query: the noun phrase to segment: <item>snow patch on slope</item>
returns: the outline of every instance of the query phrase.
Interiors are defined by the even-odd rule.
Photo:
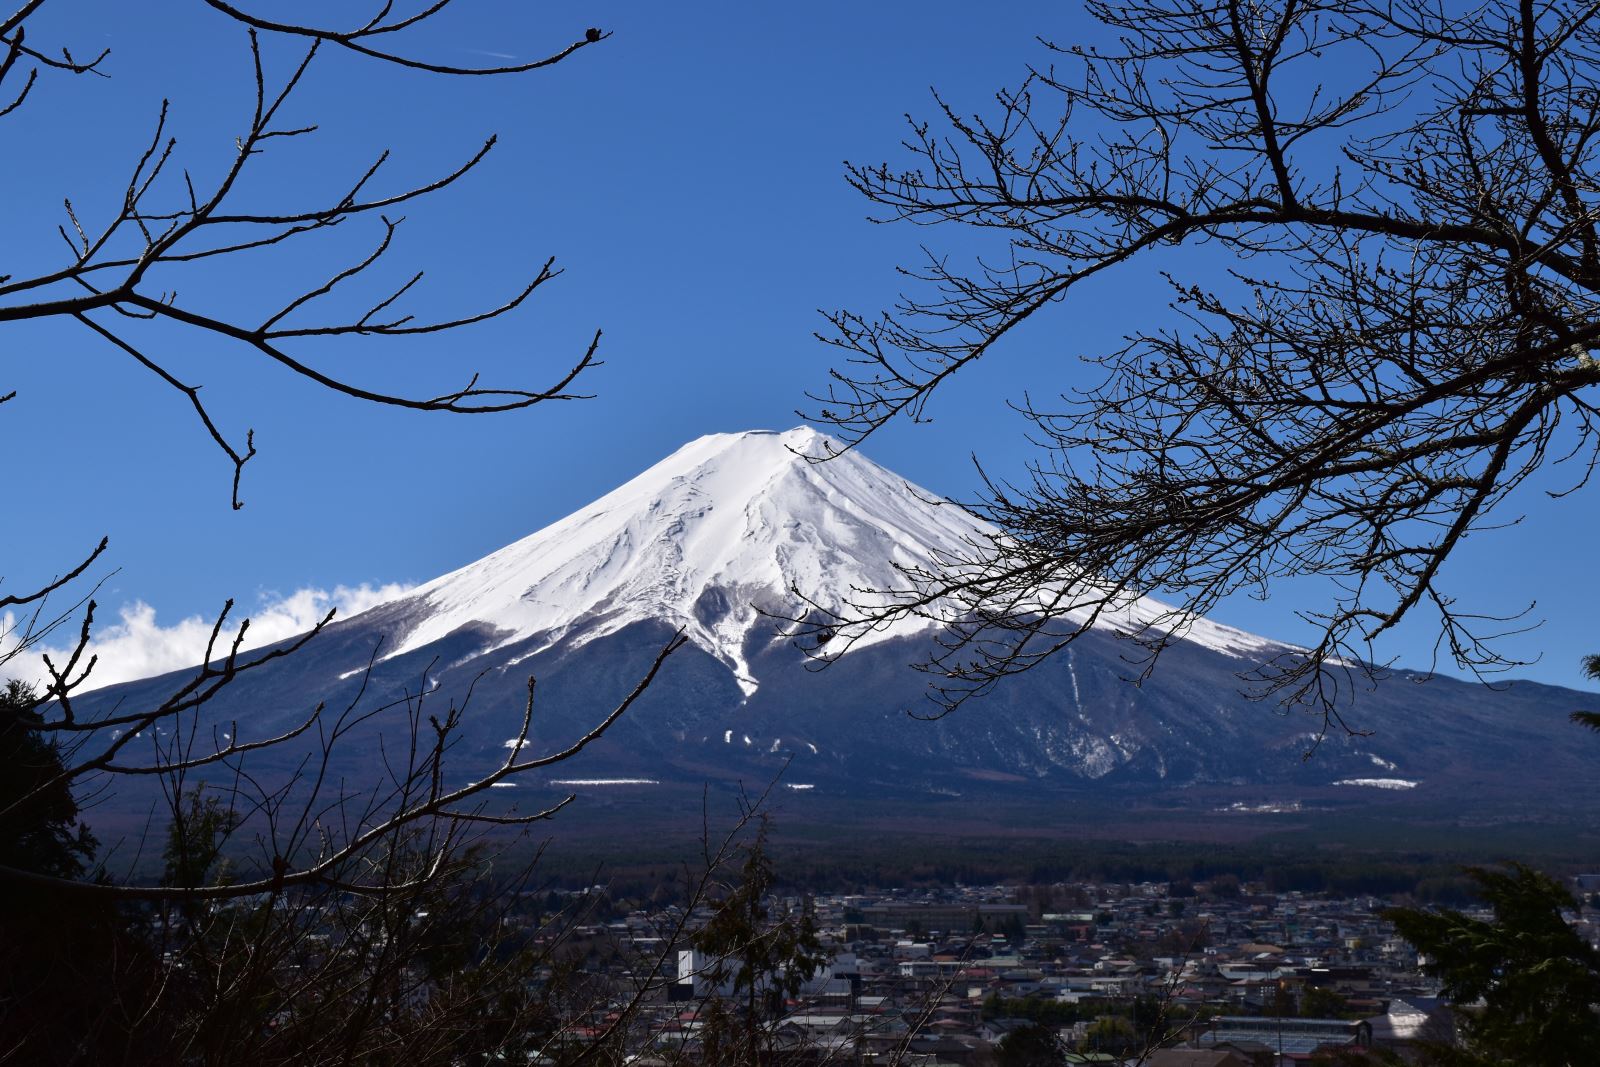
[[[1352,778],[1335,781],[1333,785],[1366,787],[1390,790],[1407,790],[1415,788],[1421,783],[1417,781],[1397,778]]]

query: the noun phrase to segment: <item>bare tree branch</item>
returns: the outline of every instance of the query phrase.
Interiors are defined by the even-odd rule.
[[[265,19],[219,0],[205,2],[245,28],[254,83],[253,105],[231,162],[207,191],[198,190],[189,172],[171,173],[178,143],[166,134],[169,106],[164,102],[149,144],[131,170],[119,209],[92,231],[67,200],[61,234],[70,251],[67,263],[0,275],[0,323],[53,318],[74,318],[187,396],[210,438],[233,465],[233,507],[240,507],[239,478],[255,447],[247,431],[243,448],[233,445],[202,404],[197,387],[187,385],[134,329],[139,319],[173,322],[221,345],[235,343],[322,387],[362,400],[417,410],[480,413],[516,410],[548,401],[581,399],[591,395],[571,388],[578,376],[596,364],[600,333],[543,388],[482,387],[475,373],[464,373],[468,385],[433,397],[405,397],[321,370],[281,346],[285,342],[346,336],[387,337],[445,334],[511,313],[560,272],[549,258],[501,303],[421,322],[414,311],[395,310],[426,272],[413,269],[407,282],[375,304],[336,311],[339,284],[371,268],[389,253],[398,220],[382,217],[383,235],[372,252],[327,281],[310,284],[254,326],[229,315],[176,304],[174,281],[196,262],[238,258],[441,192],[479,167],[497,141],[493,135],[461,163],[433,180],[377,196],[366,193],[390,154],[385,150],[346,188],[299,209],[268,211],[237,202],[240,181],[279,140],[312,136],[316,124],[287,126],[277,120],[324,46],[335,46],[379,62],[438,75],[508,75],[545,68],[609,36],[591,28],[579,40],[537,61],[490,68],[468,68],[400,55],[372,45],[408,32],[425,44],[428,24],[452,4],[438,0],[407,15],[397,15],[387,3],[373,20],[347,31]],[[80,74],[96,70],[99,62],[52,61],[22,43],[27,20],[42,8],[42,2],[25,4],[0,24],[0,117],[20,106],[36,91],[37,64],[10,97],[4,96],[7,77],[20,72],[26,60]],[[272,41],[300,43],[298,57],[281,78],[269,76],[262,49]],[[131,321],[125,333],[88,316],[108,309]],[[328,304],[328,317],[289,326],[284,319]],[[317,271],[320,257],[306,253],[305,272]],[[163,278],[161,289],[149,281],[157,273]]]
[[[1439,655],[1480,675],[1512,667],[1495,640],[1521,622],[1466,611],[1445,588],[1448,562],[1467,538],[1510,520],[1499,512],[1528,480],[1573,471],[1554,496],[1583,486],[1600,455],[1592,393],[1600,381],[1600,179],[1593,150],[1600,131],[1600,36],[1587,3],[1494,3],[1459,12],[1422,1],[1319,0],[1257,4],[1144,0],[1089,7],[1117,37],[1114,48],[1046,46],[1082,73],[1036,68],[987,115],[965,116],[937,97],[940,124],[912,123],[907,167],[851,165],[847,178],[890,221],[970,229],[1002,249],[964,267],[933,251],[897,307],[876,317],[838,311],[822,340],[844,353],[815,411],[853,447],[895,418],[924,419],[934,393],[1025,324],[1073,306],[1088,279],[1158,259],[1164,245],[1204,246],[1209,278],[1166,277],[1170,313],[1164,323],[1131,323],[1124,347],[1088,358],[1100,381],[1051,402],[1019,401],[1040,451],[1025,479],[990,481],[973,506],[995,535],[941,568],[915,572],[835,618],[815,612],[798,627],[840,636],[829,657],[872,627],[911,613],[948,624],[942,650],[925,665],[943,711],[1058,653],[1095,625],[1133,639],[1144,674],[1173,639],[1231,595],[1265,596],[1282,579],[1312,575],[1329,581],[1329,604],[1307,615],[1319,637],[1246,673],[1251,688],[1322,714],[1324,727],[1348,728],[1337,708],[1350,686],[1382,669],[1375,642],[1402,621],[1427,611],[1440,632]]]

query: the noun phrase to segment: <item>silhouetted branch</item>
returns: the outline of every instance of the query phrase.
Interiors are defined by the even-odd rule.
[[[608,36],[592,28],[574,43],[536,61],[491,68],[468,68],[400,55],[373,44],[407,35],[424,44],[429,22],[452,4],[436,1],[406,16],[387,5],[370,21],[347,31],[271,20],[218,0],[205,2],[246,29],[254,88],[252,108],[232,159],[208,190],[197,189],[190,173],[171,174],[178,143],[166,134],[169,105],[164,101],[150,142],[131,170],[119,209],[92,231],[68,200],[60,233],[70,253],[66,264],[0,275],[0,323],[43,318],[74,318],[184,394],[198,414],[208,436],[233,464],[233,507],[240,507],[239,477],[255,449],[247,431],[243,448],[234,446],[211,417],[194,386],[185,385],[153,348],[130,332],[141,319],[170,321],[219,343],[235,343],[322,387],[362,400],[416,410],[480,413],[516,410],[549,401],[587,398],[570,387],[582,372],[596,365],[600,334],[544,388],[482,387],[475,373],[463,374],[470,384],[434,397],[409,397],[365,386],[322,370],[282,348],[282,342],[356,335],[375,337],[441,334],[485,322],[518,309],[539,287],[560,274],[549,258],[500,303],[428,321],[398,306],[427,272],[415,269],[388,297],[345,316],[332,310],[324,320],[284,326],[289,315],[331,302],[340,283],[364,272],[388,255],[398,219],[380,218],[385,231],[373,252],[324,282],[312,282],[253,327],[230,312],[178,306],[170,274],[194,263],[248,255],[446,190],[481,164],[497,141],[492,135],[464,161],[432,180],[376,196],[366,193],[390,154],[385,150],[347,187],[298,210],[262,211],[237,202],[240,180],[277,141],[315,135],[316,124],[285,126],[277,118],[323,48],[333,45],[383,63],[444,75],[505,75],[545,68]],[[30,2],[8,17],[0,34],[0,95],[27,60],[79,74],[95,70],[98,62],[51,61],[22,43],[26,22],[43,5]],[[269,78],[263,58],[263,37],[305,43],[294,64],[280,79]],[[33,67],[22,85],[0,107],[0,118],[33,95],[40,67]],[[116,330],[95,315],[109,310],[130,323]],[[302,269],[316,272],[323,260],[320,254],[304,259]],[[148,278],[162,271],[163,288],[153,290]],[[240,229],[262,232],[241,237]]]
[[[971,229],[1001,249],[962,265],[932,251],[896,307],[878,316],[837,311],[823,340],[843,352],[815,412],[853,447],[895,418],[924,419],[934,393],[1025,325],[1036,330],[1078,301],[1090,279],[1161,259],[1167,245],[1210,249],[1188,276],[1165,275],[1168,319],[1130,323],[1124,347],[1089,358],[1099,382],[1050,402],[1018,402],[1039,451],[1024,478],[986,483],[973,508],[995,535],[944,567],[908,573],[901,589],[865,591],[840,617],[794,620],[838,637],[825,654],[896,618],[918,614],[947,624],[944,646],[925,666],[944,710],[1060,652],[1093,626],[1132,638],[1141,676],[1170,643],[1232,595],[1265,596],[1281,580],[1313,575],[1328,581],[1329,602],[1304,616],[1316,629],[1310,648],[1263,649],[1246,682],[1347,729],[1336,708],[1350,687],[1381,669],[1374,643],[1404,620],[1427,612],[1439,630],[1436,654],[1481,675],[1513,667],[1496,642],[1522,622],[1465,610],[1445,588],[1446,564],[1470,535],[1518,519],[1498,514],[1531,477],[1569,468],[1560,496],[1586,484],[1600,454],[1593,388],[1600,383],[1600,177],[1592,165],[1600,121],[1600,32],[1585,5],[1495,3],[1457,12],[1430,3],[1345,0],[1258,4],[1090,3],[1117,42],[1106,49],[1046,46],[1081,75],[1039,67],[984,115],[967,116],[937,97],[938,123],[912,122],[906,167],[850,165],[847,178],[890,221]]]

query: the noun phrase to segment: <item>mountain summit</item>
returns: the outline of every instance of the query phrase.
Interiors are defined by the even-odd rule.
[[[474,623],[499,635],[487,653],[537,635],[548,648],[565,641],[577,646],[651,619],[684,630],[690,641],[728,666],[747,696],[759,685],[746,658],[745,642],[765,613],[793,616],[809,603],[833,610],[906,584],[905,569],[937,571],[942,564],[983,550],[994,538],[994,528],[807,426],[783,432],[759,431],[702,436],[576,513],[467,566],[414,589],[395,613],[405,632],[394,655],[416,650]],[[1211,649],[1242,655],[1272,647],[1263,639],[1200,619],[1184,636]],[[850,651],[938,629],[939,621],[914,615],[854,637]],[[1163,615],[1167,606],[1146,599],[1122,614],[1134,623]]]
[[[429,582],[407,596],[410,626],[395,654],[420,648],[470,623],[491,627],[506,645],[539,634],[551,646],[569,637],[578,645],[616,632],[633,623],[655,620],[684,630],[691,642],[728,666],[747,693],[757,686],[744,657],[744,641],[764,610],[787,612],[795,605],[794,588],[828,606],[839,607],[851,590],[892,588],[904,582],[896,567],[935,565],[938,555],[968,550],[990,532],[967,513],[934,499],[854,451],[819,464],[829,440],[806,426],[783,432],[758,431],[702,436],[581,510],[466,567]],[[929,628],[927,620],[913,619],[863,638],[866,645]]]

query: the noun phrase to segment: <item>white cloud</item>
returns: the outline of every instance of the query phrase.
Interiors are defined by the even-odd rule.
[[[88,649],[99,658],[84,691],[199,665],[216,617],[188,616],[168,626],[159,623],[154,607],[137,600],[120,608],[118,622],[97,626]],[[218,640],[217,653],[225,652],[244,617],[251,621],[242,648],[254,649],[306,632],[334,606],[341,620],[404,595],[412,587],[398,582],[375,586],[366,583],[355,587],[341,585],[330,591],[308,587],[287,595],[261,594],[256,610],[245,615],[236,607]],[[70,653],[75,624],[52,633],[50,643],[19,651],[0,647],[0,679],[13,677],[38,683],[48,677],[40,656],[47,653],[59,668]],[[18,620],[8,614],[0,619],[0,632],[15,641]]]

